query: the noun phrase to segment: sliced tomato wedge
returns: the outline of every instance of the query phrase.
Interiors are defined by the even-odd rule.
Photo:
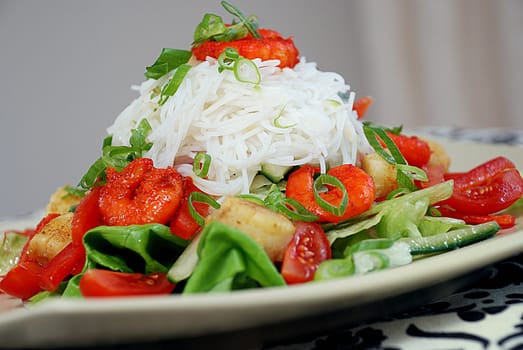
[[[72,233],[72,241],[75,246],[83,246],[83,242],[82,242],[84,234],[89,230],[103,224],[102,216],[99,207],[99,203],[101,187],[98,186],[91,189],[80,202],[77,206],[74,213],[71,225]]]
[[[281,273],[285,281],[289,284],[293,284],[302,283],[310,281],[314,278],[314,274],[321,262],[331,258],[331,250],[329,242],[320,224],[300,221],[295,222],[296,229],[293,238],[286,249],[281,269]]]
[[[202,227],[195,221],[190,212],[188,201],[189,196],[193,192],[199,192],[203,193],[199,188],[195,186],[191,178],[187,177],[183,179],[184,193],[179,209],[171,220],[170,225],[170,229],[172,233],[184,239],[191,239]],[[204,217],[208,215],[209,209],[209,205],[203,203],[197,202],[193,204],[195,210]]]
[[[445,175],[445,179],[454,179],[454,189],[452,197],[441,203],[446,205],[452,208],[458,212],[477,215],[486,215],[498,212],[507,208],[523,196],[523,179],[520,173],[509,160],[503,157],[497,157],[474,168],[467,172],[459,174],[452,174]]]
[[[86,271],[80,280],[79,285],[80,290],[83,296],[90,297],[136,296],[141,295],[149,295],[170,294],[176,286],[167,280],[166,274],[162,273],[154,273],[147,275],[139,273],[128,273],[99,269],[91,269]]]
[[[69,276],[78,274],[81,270],[85,261],[85,252],[83,248],[81,248],[73,243],[70,243],[65,247],[52,259],[43,267],[40,273],[40,286],[43,290],[50,291],[55,291],[63,280]]]
[[[343,184],[349,196],[349,202],[346,210],[341,216],[337,216],[321,207],[316,201],[314,197],[314,176],[319,173],[319,168],[309,165],[305,165],[300,168],[289,175],[286,187],[286,196],[295,200],[301,204],[308,210],[319,217],[319,221],[324,222],[338,222],[357,215],[369,209],[375,199],[375,185],[373,179],[361,169],[353,165],[345,164],[331,169],[326,173],[339,179]],[[339,205],[342,198],[342,190],[332,187],[326,192],[320,193],[321,198],[334,205]]]
[[[39,275],[42,268],[38,263],[30,261],[24,261],[13,267],[0,281],[0,290],[5,293],[17,298],[24,300],[28,299],[36,294],[41,290],[40,285],[40,279]]]
[[[454,218],[463,220],[468,224],[474,225],[483,223],[487,222],[496,221],[502,229],[510,228],[515,226],[516,218],[513,214],[501,214],[497,215],[493,214],[483,215],[478,215],[468,214],[460,212],[444,207],[439,207],[438,209],[442,216]]]

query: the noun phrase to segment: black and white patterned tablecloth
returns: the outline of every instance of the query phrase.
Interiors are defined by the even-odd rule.
[[[422,349],[457,350],[493,349],[516,350],[523,349],[523,254],[521,254],[488,267],[488,277],[481,280],[467,289],[431,303],[377,322],[339,331],[296,343],[267,348],[271,350],[339,350],[343,349],[366,350],[418,350]]]

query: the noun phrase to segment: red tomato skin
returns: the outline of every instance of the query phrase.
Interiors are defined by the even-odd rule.
[[[195,186],[191,178],[187,177],[184,180],[184,195],[178,210],[171,220],[170,229],[172,233],[186,240],[190,239],[202,228],[194,219],[190,213],[188,199],[192,192],[199,192],[204,193],[196,186]],[[208,215],[209,209],[209,205],[196,202],[198,203],[193,203],[194,207],[198,213],[204,217]]]
[[[317,269],[320,263],[331,258],[332,253],[329,242],[321,226],[317,223],[313,223],[300,221],[295,222],[296,229],[295,233],[285,252],[281,269],[281,273],[286,283],[291,284],[304,283],[312,280]]]
[[[507,169],[514,169],[515,167],[514,163],[505,157],[499,156],[477,166],[466,172],[458,173],[449,173],[445,174],[445,180],[453,179],[455,188],[468,188],[482,185],[489,181],[493,176]]]
[[[370,208],[375,199],[375,185],[373,179],[361,169],[353,165],[345,164],[331,169],[326,173],[339,179],[344,185],[347,191],[349,198],[349,203],[347,208],[343,215],[337,216],[321,208],[315,200],[313,191],[314,181],[314,174],[319,173],[319,168],[308,165],[303,166],[289,175],[286,187],[286,196],[296,200],[308,210],[319,217],[319,222],[339,222],[362,213]],[[340,203],[342,196],[342,192],[336,188],[332,188],[327,192],[319,194],[325,200],[336,205]]]
[[[164,273],[153,273],[149,275],[145,275],[140,273],[128,273],[98,269],[91,269],[86,271],[80,279],[79,286],[82,295],[86,297],[108,297],[129,296],[169,294],[174,290],[175,285],[169,282]]]
[[[432,152],[428,143],[421,139],[416,136],[408,136],[401,134],[395,134],[387,131],[387,134],[397,146],[399,150],[402,154],[409,165],[415,166],[421,168],[429,162]]]
[[[98,226],[103,225],[102,215],[99,209],[99,202],[101,187],[98,186],[93,188],[85,195],[75,209],[71,225],[72,235],[72,241],[74,245],[83,247],[83,242],[82,242],[84,234],[89,230]]]
[[[356,100],[353,105],[353,110],[356,111],[357,115],[357,119],[363,119],[368,109],[372,104],[374,100],[370,97],[369,96],[365,96]]]
[[[481,224],[487,222],[495,221],[499,224],[500,228],[504,229],[511,228],[515,226],[516,218],[514,215],[508,214],[495,215],[491,214],[485,215],[478,215],[468,214],[449,209],[444,207],[438,208],[442,216],[455,218],[460,219],[471,225]]]
[[[42,268],[39,278],[41,289],[52,292],[56,290],[61,282],[68,276],[78,274],[81,270],[85,261],[85,251],[82,247],[78,246],[73,243],[70,243],[65,247],[52,259]]]
[[[455,179],[455,185],[457,181],[459,186],[455,186],[454,191],[451,197],[443,202],[445,204],[460,212],[470,214],[481,215],[492,214],[507,208],[523,196],[523,179],[518,170],[513,168],[502,171],[485,180],[485,182],[476,185],[476,181],[473,181],[474,185],[470,187],[460,186],[459,183],[460,179]]]
[[[21,262],[10,270],[0,281],[0,291],[17,298],[24,300],[28,299],[41,291],[40,284],[40,279],[39,275],[41,270],[41,266],[38,263],[30,261],[24,261],[26,262]]]

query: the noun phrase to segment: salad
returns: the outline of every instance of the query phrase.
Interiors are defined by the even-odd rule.
[[[222,292],[251,288],[283,287],[294,284],[311,283],[392,268],[494,236],[498,231],[515,226],[516,217],[510,210],[523,202],[523,178],[513,162],[501,155],[462,173],[449,172],[450,157],[438,143],[404,133],[401,127],[384,127],[363,119],[374,100],[368,97],[357,98],[340,74],[318,70],[317,65],[300,56],[292,38],[286,38],[274,30],[259,28],[255,16],[247,16],[227,1],[220,2],[235,19],[227,25],[219,15],[205,14],[195,30],[191,49],[164,48],[155,62],[145,68],[145,80],[135,88],[139,96],[114,120],[102,145],[101,156],[91,165],[76,186],[64,186],[51,196],[45,215],[35,228],[4,233],[0,257],[0,291],[24,300],[37,301],[50,297],[95,297]]]

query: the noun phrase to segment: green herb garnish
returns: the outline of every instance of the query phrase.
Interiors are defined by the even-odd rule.
[[[132,130],[129,142],[131,146],[112,146],[112,136],[105,137],[103,144],[102,156],[95,161],[89,168],[85,175],[81,179],[77,187],[66,187],[65,189],[69,194],[73,194],[78,196],[82,196],[89,190],[96,185],[100,185],[105,182],[106,168],[111,167],[119,171],[136,158],[141,158],[144,152],[150,150],[152,143],[146,141],[146,139],[152,129],[147,119],[142,119],[137,128]]]
[[[210,41],[226,42],[244,38],[249,32],[255,39],[261,39],[261,35],[257,32],[258,25],[255,17],[253,16],[246,17],[241,11],[231,4],[223,0],[221,3],[225,10],[238,18],[241,21],[237,23],[234,22],[227,27],[220,16],[213,14],[205,14],[200,24],[196,27],[193,38],[194,39],[192,45],[197,46],[205,42]]]
[[[146,67],[145,77],[149,79],[158,79],[168,73],[177,68],[181,65],[187,63],[192,55],[191,51],[175,49],[168,48],[164,48],[159,56],[153,64],[153,65]]]

